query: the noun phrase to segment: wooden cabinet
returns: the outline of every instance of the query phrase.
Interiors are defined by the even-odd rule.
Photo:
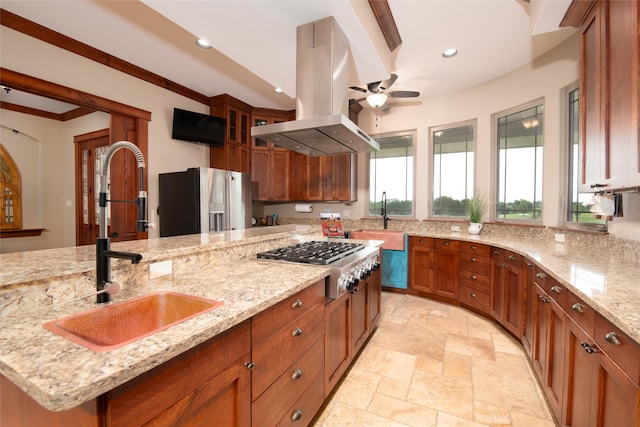
[[[351,330],[352,344],[352,354],[355,355],[360,349],[368,336],[369,330],[368,290],[368,280],[364,279],[361,279],[357,287],[357,291],[353,293],[351,297],[352,301]]]
[[[290,152],[289,175],[289,199],[297,201],[357,201],[357,190],[354,182],[357,172],[357,154],[347,154],[317,157],[311,157],[296,153]]]
[[[379,265],[372,270],[368,285],[368,305],[370,330],[373,331],[379,324],[381,316],[381,307],[382,273],[381,266],[383,265],[382,260],[382,250],[378,261]]]
[[[348,367],[352,360],[351,339],[351,317],[352,303],[351,294],[345,293],[338,298],[327,303],[325,314],[325,395],[328,395],[338,382]]]
[[[598,1],[590,2],[574,0],[560,25],[579,26],[581,33],[580,91],[581,150],[580,155],[581,173],[580,192],[590,192],[640,186],[640,168],[638,122],[640,118],[638,107],[640,93],[638,89],[639,47],[640,35],[638,31],[640,9],[637,1]]]
[[[524,289],[523,260],[521,255],[499,248],[493,247],[491,255],[491,277],[490,312],[493,318],[499,322],[509,331],[520,340],[522,332],[524,309],[523,305],[524,299]]]
[[[409,289],[430,294],[434,292],[434,239],[427,237],[408,236],[409,246],[409,281],[408,285]]]
[[[252,107],[226,94],[211,97],[210,108],[210,114],[214,116],[227,118],[227,125],[225,135],[225,143],[223,147],[210,146],[210,167],[247,173],[251,173],[250,158],[250,123]]]
[[[490,289],[490,272],[491,260],[490,258],[491,248],[486,245],[460,241],[459,246],[459,297],[460,301],[463,305],[468,306],[484,314],[489,314],[490,304],[489,305]]]
[[[548,277],[546,273],[536,269],[536,274],[534,296],[534,323],[533,328],[532,363],[535,371],[539,379],[552,411],[557,420],[561,419],[565,359],[564,346],[566,316],[561,305],[556,298],[557,293],[552,291],[554,298],[548,293],[543,288],[556,287],[561,289],[560,294],[566,297],[566,293],[554,279]]]
[[[534,323],[534,282],[535,274],[534,264],[529,260],[524,259],[524,299],[523,303],[524,309],[524,315],[521,341],[526,354],[531,360],[532,352],[533,335]]]
[[[458,284],[459,254],[458,256],[459,241],[446,239],[434,239],[434,288],[433,293],[440,297],[451,300],[458,300],[459,291]]]
[[[277,146],[261,138],[252,138],[251,155],[251,169],[253,189],[253,199],[263,201],[289,201],[289,150]],[[296,116],[291,112],[255,108],[251,117],[251,126],[259,126],[293,120]]]
[[[250,322],[247,321],[186,352],[127,383],[105,394],[105,420],[107,426],[141,425],[148,423],[155,425],[196,425],[203,424],[249,426],[251,422],[250,372],[244,364],[250,362]]]
[[[323,280],[253,317],[251,334],[252,342],[252,376],[251,395],[253,400],[252,409],[252,426],[273,426],[291,411],[302,411],[297,417],[303,417],[302,409],[293,407],[298,399],[306,393],[319,376],[324,386],[324,280]],[[324,387],[319,398],[306,403],[306,416],[313,416],[324,400]],[[312,388],[311,395],[317,395]]]

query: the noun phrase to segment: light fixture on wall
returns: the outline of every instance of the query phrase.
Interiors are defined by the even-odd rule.
[[[539,124],[539,123],[538,119],[532,118],[530,119],[525,119],[521,121],[521,122],[525,129],[529,129],[533,127],[537,127]]]
[[[383,93],[375,93],[368,95],[366,98],[369,105],[375,108],[376,108],[380,107],[386,103],[387,99],[387,95]]]

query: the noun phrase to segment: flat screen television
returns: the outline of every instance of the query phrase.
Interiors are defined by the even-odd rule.
[[[172,138],[174,139],[216,146],[223,146],[224,142],[226,125],[226,119],[176,108],[174,108],[172,132]]]

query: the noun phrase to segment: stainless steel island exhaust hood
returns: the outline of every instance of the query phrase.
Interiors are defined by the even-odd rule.
[[[380,148],[378,143],[348,118],[349,101],[348,97],[349,59],[349,47],[346,37],[332,16],[297,27],[296,112],[296,120],[251,128],[252,136],[309,156],[317,156],[376,151]]]

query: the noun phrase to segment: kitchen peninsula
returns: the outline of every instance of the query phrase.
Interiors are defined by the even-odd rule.
[[[0,279],[0,372],[48,409],[58,411],[76,407],[113,389],[180,355],[322,280],[327,274],[327,268],[255,260],[255,253],[300,241],[321,238],[319,226],[286,225],[229,232],[113,244],[115,250],[136,251],[144,256],[140,266],[114,262],[113,277],[124,285],[124,290],[113,298],[117,301],[164,289],[172,290],[222,301],[224,305],[210,312],[109,353],[94,353],[45,330],[41,323],[91,308],[94,299],[77,300],[92,290],[93,246],[1,255],[2,275]],[[595,309],[600,314],[636,342],[640,342],[640,317],[635,306],[640,299],[636,278],[640,276],[640,267],[633,257],[598,253],[593,250],[536,239],[521,239],[493,233],[477,236],[454,233],[411,230],[410,236],[450,239],[505,248],[526,257]],[[148,264],[172,259],[173,275],[149,278]]]

